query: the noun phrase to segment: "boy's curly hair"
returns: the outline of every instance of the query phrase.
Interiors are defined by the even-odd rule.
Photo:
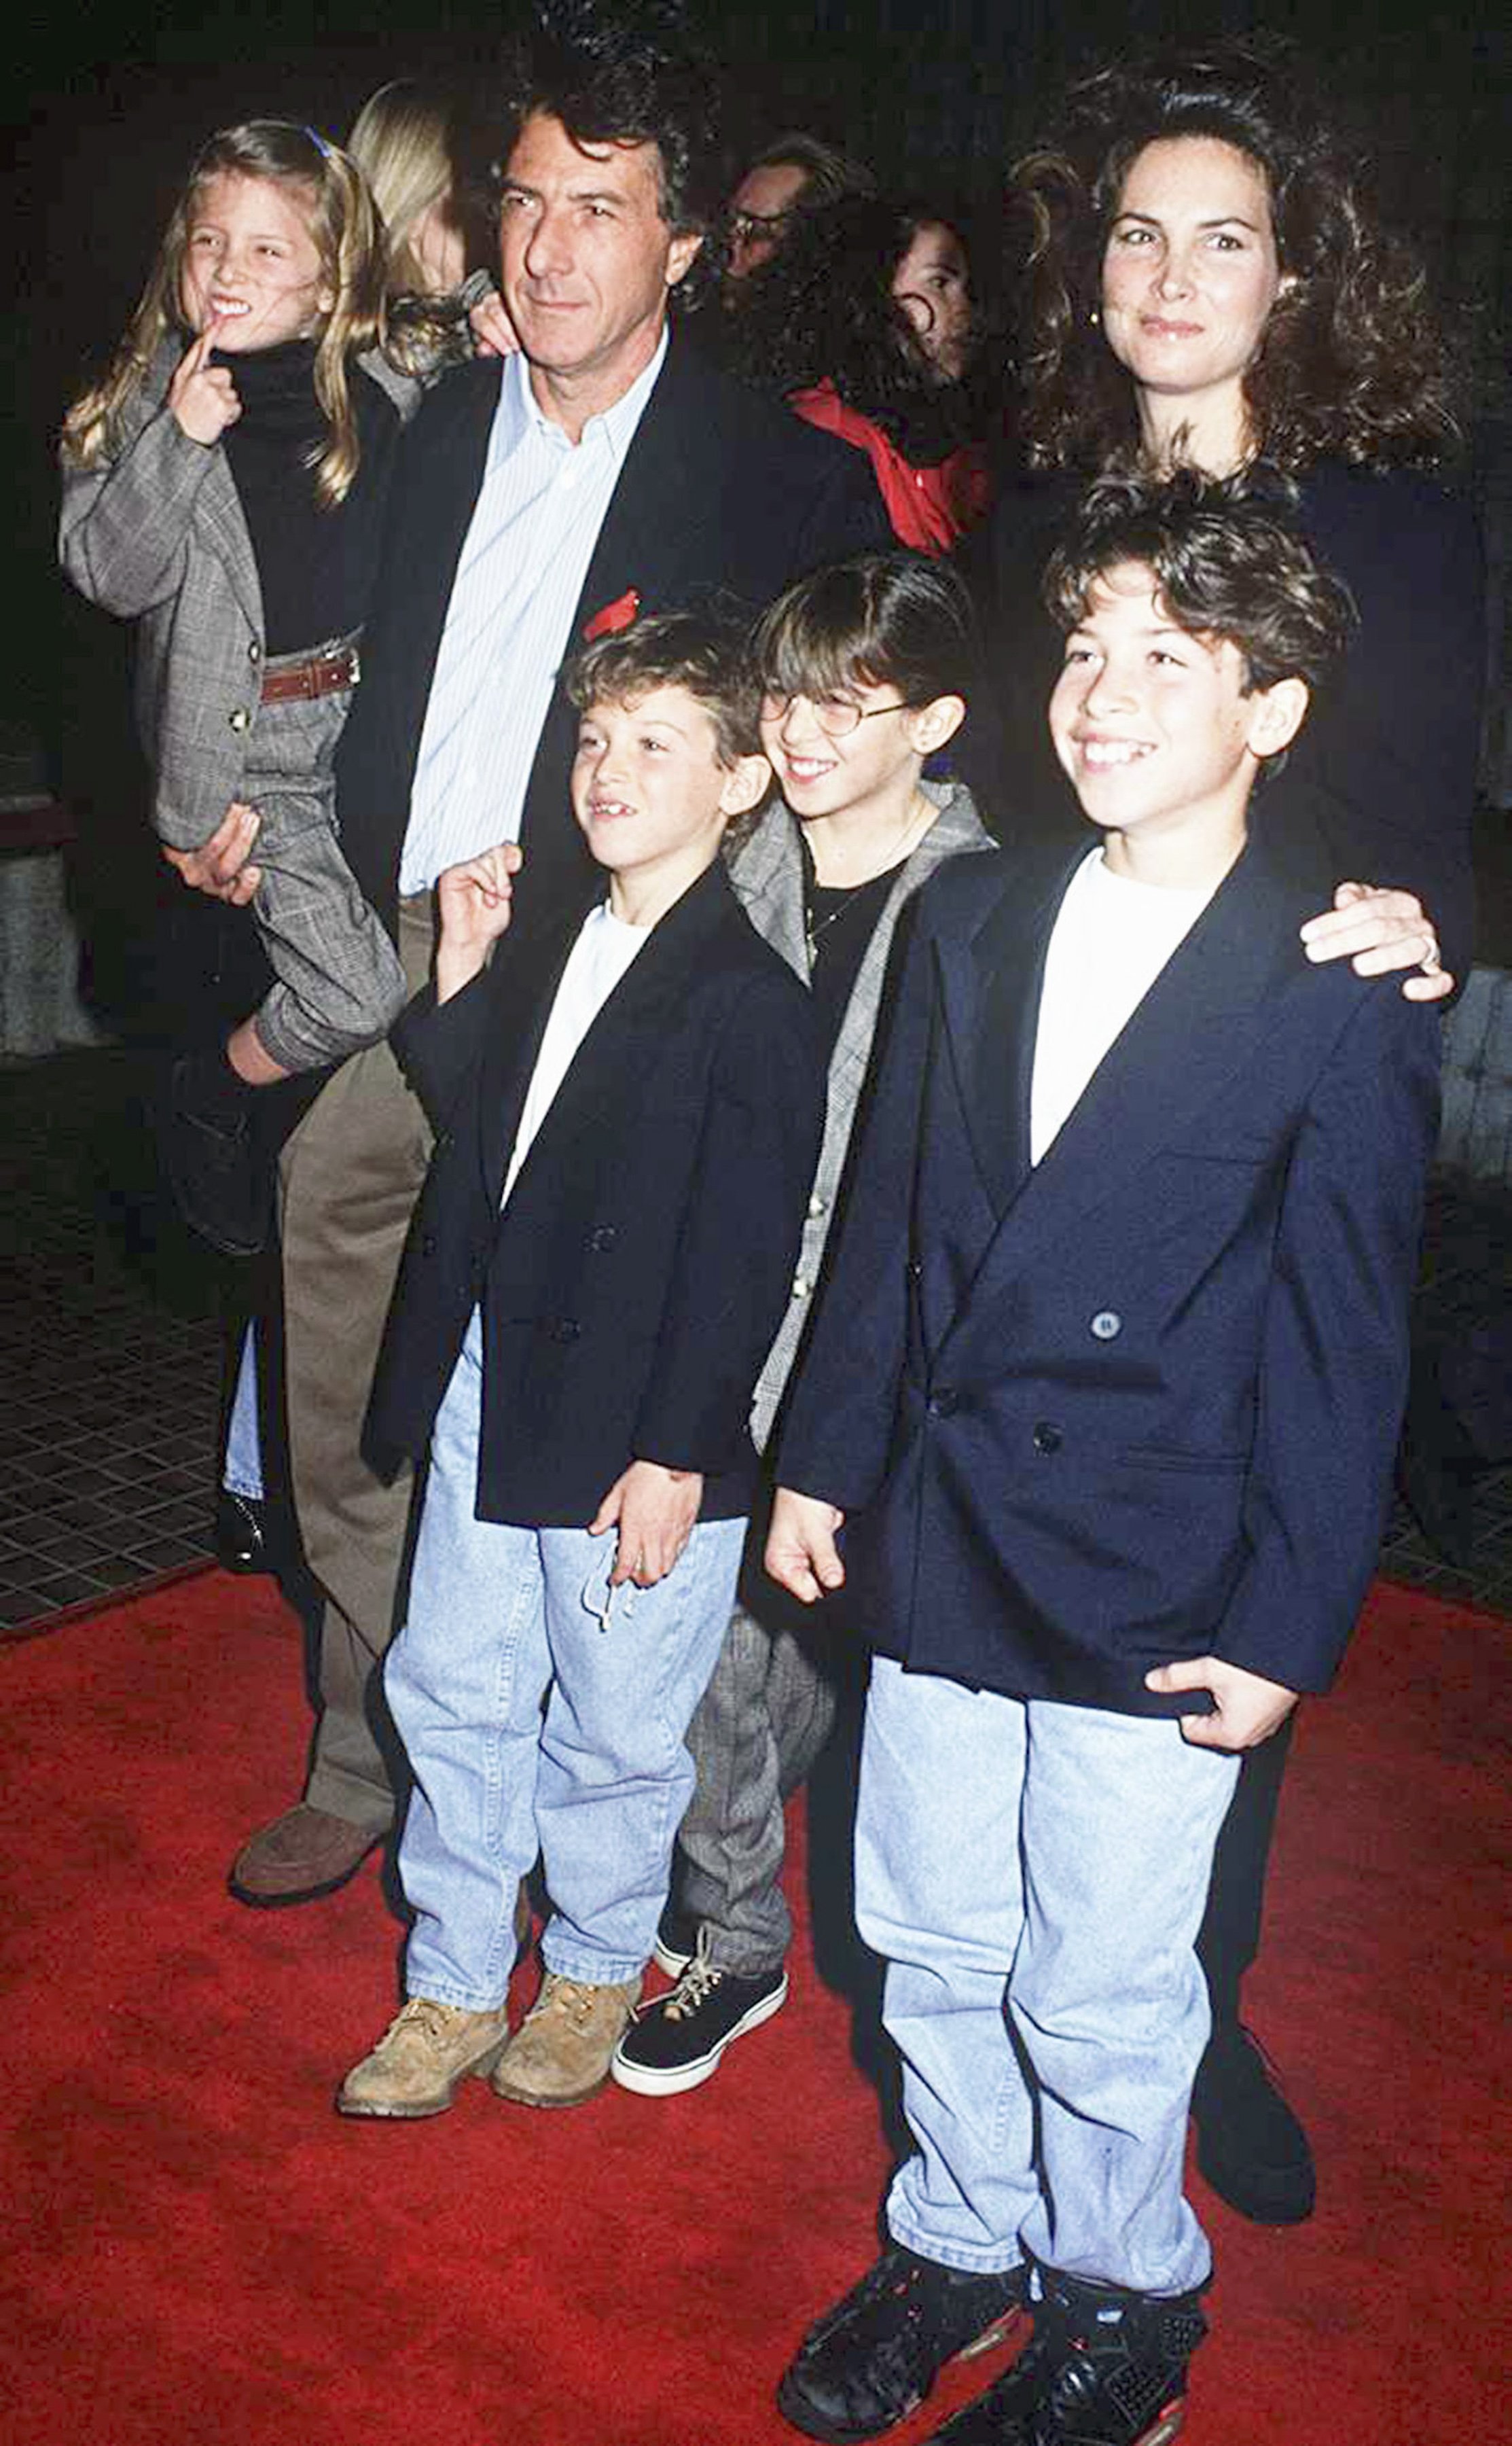
[[[745,756],[760,753],[759,718],[760,687],[749,649],[749,623],[734,609],[719,603],[647,615],[620,631],[601,637],[577,655],[562,676],[569,704],[581,714],[596,702],[629,706],[660,687],[684,687],[715,724],[718,761],[728,769]]]
[[[1343,650],[1354,626],[1355,611],[1347,588],[1316,557],[1295,524],[1288,497],[1243,475],[1218,481],[1183,469],[1162,482],[1117,474],[1092,485],[1045,572],[1043,596],[1054,620],[1068,634],[1085,617],[1092,589],[1115,569],[1133,564],[1148,570],[1177,625],[1196,636],[1231,641],[1244,658],[1246,694],[1298,676],[1313,689]]]

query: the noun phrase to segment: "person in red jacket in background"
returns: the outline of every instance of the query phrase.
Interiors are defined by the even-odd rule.
[[[980,336],[965,244],[953,224],[934,211],[882,198],[852,197],[807,214],[774,258],[746,280],[735,343],[736,368],[747,381],[780,391],[796,415],[868,453],[898,542],[931,555],[947,553],[989,514],[993,491],[986,442],[994,419],[972,375]]]

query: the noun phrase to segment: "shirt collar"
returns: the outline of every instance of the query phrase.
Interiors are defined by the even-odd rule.
[[[542,413],[530,384],[528,361],[521,351],[504,360],[499,404],[495,422],[491,458],[506,459],[529,434],[554,447],[572,448],[561,428]],[[669,325],[665,320],[653,356],[626,391],[605,411],[588,420],[578,447],[598,446],[601,434],[616,467],[622,462],[665,360],[669,343]]]

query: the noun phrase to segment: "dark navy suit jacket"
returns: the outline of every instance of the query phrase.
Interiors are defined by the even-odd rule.
[[[864,457],[711,368],[677,331],[625,459],[561,651],[565,663],[596,615],[634,590],[642,613],[685,605],[701,592],[723,591],[757,610],[810,568],[892,540],[880,496]],[[343,849],[367,899],[394,926],[399,865],[425,712],[457,562],[477,499],[501,379],[497,364],[480,362],[452,371],[427,398],[403,439],[394,481],[382,566],[363,646],[364,675],[339,748],[336,778]],[[559,685],[547,710],[527,793],[520,834],[537,899],[573,900],[588,879],[589,859],[569,811],[569,781],[577,718]]]
[[[1029,1099],[1043,956],[1070,867],[999,855],[953,862],[924,888],[835,1257],[778,1453],[778,1478],[846,1511],[847,1605],[878,1646],[912,1666],[1005,1692],[1162,1715],[1191,1707],[1143,1690],[1148,1666],[1210,1651],[1294,1688],[1321,1688],[1334,1671],[1373,1567],[1407,1380],[1407,1316],[1436,1108],[1438,1024],[1427,1007],[1302,957],[1296,928],[1316,904],[1316,882],[1286,876],[1260,842],[1251,844],[1121,1033],[1037,1168],[1029,1166]]]
[[[614,1481],[636,1457],[704,1474],[701,1517],[737,1517],[748,1511],[756,1475],[748,1421],[754,1383],[786,1306],[824,1114],[823,1051],[809,996],[780,958],[755,934],[718,861],[662,919],[589,1027],[531,1147],[502,1214],[499,1197],[553,990],[586,909],[520,914],[483,972],[442,1007],[423,993],[398,1023],[394,1048],[439,1132],[432,1162],[412,1225],[375,1378],[364,1448],[383,1475],[421,1457],[475,1305],[483,1303],[485,1355],[478,1517],[524,1526],[586,1526]]]

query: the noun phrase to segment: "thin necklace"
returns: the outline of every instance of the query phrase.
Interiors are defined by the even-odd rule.
[[[931,801],[920,792],[911,797],[898,841],[887,859],[849,889],[827,914],[815,921],[812,893],[827,888],[819,885],[816,874],[807,877],[804,897],[804,929],[806,949],[811,969],[815,958],[817,940],[847,913],[859,894],[883,875],[893,871],[909,855],[937,811]]]

